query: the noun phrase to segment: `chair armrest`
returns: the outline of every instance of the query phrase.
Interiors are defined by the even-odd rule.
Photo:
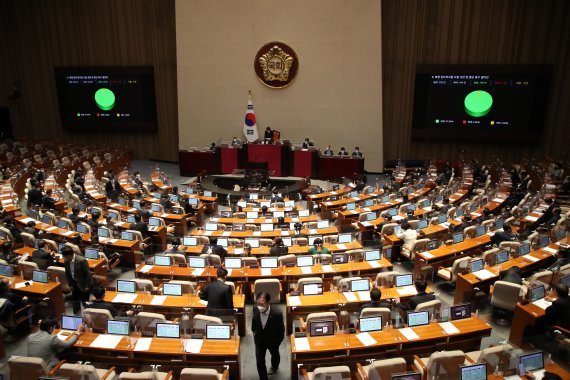
[[[54,376],[60,368],[66,361],[64,360],[60,360],[52,369],[49,373],[49,376]]]
[[[309,378],[306,368],[301,368],[301,374],[303,379],[305,380],[309,380]]]
[[[557,330],[558,330],[567,335],[570,337],[570,330],[564,328],[556,325],[552,327],[553,331],[554,329]]]
[[[474,364],[475,362],[474,360],[467,355],[465,355],[465,360],[470,364]]]
[[[300,326],[302,331],[306,331],[306,323],[303,317],[299,317],[300,325],[302,326]]]
[[[172,378],[172,373],[173,375],[172,371],[169,371],[165,377],[164,380],[171,380]]]
[[[221,380],[227,380],[228,378],[228,373],[227,369],[223,369],[225,370],[223,371]]]
[[[414,355],[414,358],[413,363],[417,362],[418,363],[422,366],[421,370],[424,375],[427,375],[427,369],[426,365],[422,362],[421,358],[417,355]],[[412,369],[414,369],[415,368],[415,364],[412,364]]]
[[[367,374],[365,372],[361,364],[360,363],[356,363],[357,370],[355,373],[357,379],[362,380],[368,380]]]
[[[102,380],[106,380],[108,376],[109,377],[113,372],[114,374],[114,372],[116,368],[114,365],[113,367],[109,368],[106,373],[105,373],[101,379]]]

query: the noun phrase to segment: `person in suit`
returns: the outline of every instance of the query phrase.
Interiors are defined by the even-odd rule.
[[[32,261],[37,263],[41,270],[46,270],[48,266],[53,266],[57,264],[57,260],[54,256],[51,245],[44,240],[39,240],[37,246],[39,247],[32,254]]]
[[[361,158],[363,157],[363,155],[361,151],[360,152],[359,147],[355,147],[355,149],[352,153],[352,157]]]
[[[557,255],[557,260],[547,268],[547,270],[552,271],[559,271],[561,267],[570,264],[570,248],[560,248]]]
[[[165,212],[167,213],[171,211],[173,205],[168,194],[162,194],[161,196],[160,203],[162,206]]]
[[[274,190],[271,199],[270,198],[271,203],[279,202],[283,202],[283,197],[279,195],[279,194],[277,190]]]
[[[113,318],[120,316],[120,317],[129,316],[133,314],[132,310],[125,312],[118,311],[111,302],[104,301],[106,291],[104,286],[94,286],[92,293],[95,298],[96,299],[88,304],[89,308],[108,310],[111,314]]]
[[[396,304],[400,309],[405,310],[414,310],[419,304],[437,299],[434,294],[429,294],[426,292],[427,286],[427,282],[423,280],[417,280],[415,283],[415,287],[417,291],[416,295],[409,298],[407,304],[402,304],[398,296],[395,298]]]
[[[334,156],[334,152],[331,147],[329,144],[323,153],[323,156],[331,157]]]
[[[273,245],[270,249],[270,256],[282,256],[288,254],[288,247],[284,245],[283,241],[281,237],[276,237]]]
[[[48,189],[42,199],[42,204],[44,208],[51,210],[55,210],[56,206],[55,205],[55,198],[52,197],[52,193],[53,193],[52,189]]]
[[[252,323],[252,330],[254,337],[256,360],[258,373],[260,380],[267,380],[269,375],[277,372],[280,362],[279,347],[284,338],[285,330],[283,316],[280,310],[276,307],[271,307],[270,302],[270,295],[266,292],[261,292],[256,295],[256,304],[253,308]],[[266,353],[268,349],[271,356],[271,366],[268,373],[266,366]]]
[[[42,204],[43,195],[39,184],[37,184],[31,188],[28,192],[28,207],[33,206],[41,206]]]
[[[65,270],[68,283],[72,290],[71,298],[73,307],[74,314],[79,314],[81,311],[81,304],[83,304],[89,300],[90,292],[93,284],[88,264],[84,257],[76,255],[71,247],[66,246],[61,249],[61,254],[64,259]]]
[[[360,309],[360,313],[363,309],[368,308],[391,308],[390,302],[381,300],[381,289],[377,287],[373,287],[370,291],[370,296],[371,302],[362,305]]]
[[[349,155],[345,148],[343,147],[342,146],[338,154],[339,157],[348,157]]]
[[[522,272],[521,268],[517,266],[514,266],[506,270],[499,273],[500,277],[500,280],[503,281],[510,282],[514,284],[522,285]]]
[[[6,241],[2,244],[1,248],[2,252],[0,255],[0,259],[4,260],[10,264],[16,265],[17,263],[20,259],[20,255],[14,253],[12,249],[12,244],[10,241]]]
[[[311,146],[309,138],[305,138],[305,139],[302,144],[302,149],[307,149]]]
[[[265,131],[264,134],[264,140],[266,144],[272,143],[273,139],[273,132],[269,126],[267,126]]]
[[[121,188],[119,183],[117,179],[113,178],[110,178],[108,182],[106,182],[105,187],[106,193],[109,198],[114,201],[116,201],[118,196],[121,192]]]
[[[148,237],[149,233],[147,223],[143,222],[140,214],[135,214],[134,217],[135,219],[135,223],[132,223],[129,227],[130,230],[140,231],[142,235],[143,239],[147,237]]]
[[[101,216],[101,212],[95,209],[91,214],[91,218],[85,222],[90,226],[91,232],[91,233],[96,235],[97,234],[97,230],[99,226],[99,220]]]
[[[225,268],[221,267],[217,269],[217,279],[207,284],[203,291],[200,293],[200,298],[208,302],[207,309],[207,315],[231,315],[233,312],[233,296],[231,287],[225,283],[228,272]]]
[[[517,241],[518,236],[517,234],[512,232],[512,229],[510,225],[504,225],[503,227],[503,231],[497,231],[491,238],[491,243],[498,245],[502,242],[505,241]]]
[[[558,299],[552,302],[550,306],[545,309],[545,321],[548,326],[559,326],[566,329],[570,329],[570,304],[569,287],[562,283],[559,283],[555,288]]]

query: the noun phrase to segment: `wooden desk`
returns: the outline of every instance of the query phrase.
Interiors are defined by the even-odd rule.
[[[193,176],[205,170],[208,174],[215,174],[219,173],[220,160],[219,155],[211,151],[179,151],[180,176]]]
[[[339,244],[323,244],[330,252],[342,252],[354,249],[361,249],[364,247],[356,240],[351,243]],[[195,246],[179,246],[180,253],[185,253],[191,255],[197,255],[201,254],[204,247],[204,245],[199,245]],[[288,248],[288,254],[308,254],[308,250],[313,246],[306,246],[294,245]],[[258,248],[252,248],[251,256],[267,256],[270,252],[270,246],[261,246]],[[231,246],[226,248],[229,256],[234,255],[239,256],[243,255],[243,248],[238,248]]]
[[[50,282],[46,284],[39,283],[24,279],[18,276],[13,276],[10,290],[28,298],[38,299],[49,298],[47,302],[54,316],[59,316],[65,313],[65,311],[62,288],[60,284],[56,282]],[[18,283],[30,282],[30,285],[21,287],[17,287]]]
[[[364,158],[357,158],[347,157],[343,158],[339,157],[332,157],[320,156],[319,158],[320,168],[318,178],[323,179],[329,179],[345,177],[354,179],[364,173]]]
[[[226,231],[220,230],[212,231],[198,230],[192,232],[192,236],[198,236],[238,238],[244,238],[248,237],[255,238],[268,238],[272,239],[276,237],[299,237],[311,235],[325,235],[338,234],[339,232],[337,227],[330,226],[332,227],[317,229],[305,229],[301,230],[301,236],[296,236],[295,230],[290,230],[284,231],[280,230],[266,231],[253,231],[249,230],[245,231]]]

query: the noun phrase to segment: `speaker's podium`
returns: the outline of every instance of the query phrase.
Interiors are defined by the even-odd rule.
[[[267,163],[267,167],[270,173],[276,176],[289,176],[289,154],[288,154],[290,145],[288,141],[278,142],[274,144],[262,144],[250,143],[243,146],[247,151],[247,163]]]

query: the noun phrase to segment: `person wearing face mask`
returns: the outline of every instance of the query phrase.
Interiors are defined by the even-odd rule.
[[[279,347],[284,338],[285,329],[283,316],[280,310],[276,307],[270,307],[270,295],[266,292],[261,292],[256,295],[256,304],[253,308],[252,325],[252,330],[254,337],[256,356],[257,369],[260,380],[268,380],[268,374],[273,374],[277,372],[280,362]],[[266,353],[268,349],[271,355],[271,366],[268,373],[266,366]]]
[[[133,176],[133,180],[136,186],[141,190],[143,190],[144,189],[143,184],[141,177],[140,172],[136,171]]]

